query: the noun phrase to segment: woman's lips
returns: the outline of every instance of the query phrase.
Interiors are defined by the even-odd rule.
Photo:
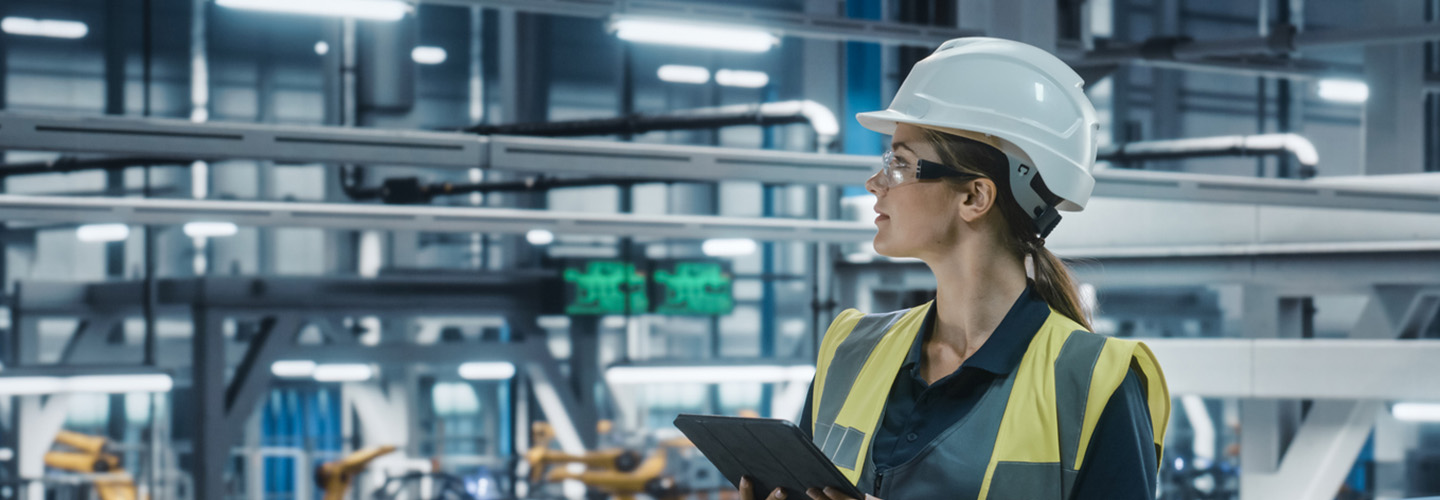
[[[887,215],[883,214],[879,214],[875,219],[875,223],[879,224],[878,223],[883,221],[887,221],[891,218]]]

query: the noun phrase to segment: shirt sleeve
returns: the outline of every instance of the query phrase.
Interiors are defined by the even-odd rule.
[[[1070,500],[1154,500],[1157,488],[1158,465],[1147,399],[1138,375],[1132,368],[1106,405],[1094,431],[1082,467],[1077,476]]]

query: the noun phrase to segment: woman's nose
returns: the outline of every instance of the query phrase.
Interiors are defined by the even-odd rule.
[[[880,172],[876,172],[866,180],[865,185],[868,192],[874,195],[879,196],[883,188],[880,186],[879,181]]]

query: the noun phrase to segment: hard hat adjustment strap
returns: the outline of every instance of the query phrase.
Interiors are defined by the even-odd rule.
[[[1049,194],[1038,174],[1038,170],[1034,167],[1023,163],[1017,158],[1007,154],[1010,186],[1012,194],[1022,210],[1032,219],[1037,233],[1043,238],[1047,236],[1058,223],[1061,218],[1055,204],[1047,203],[1041,193],[1042,190]]]

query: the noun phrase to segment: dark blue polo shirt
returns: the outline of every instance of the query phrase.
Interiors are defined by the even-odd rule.
[[[955,371],[931,384],[926,384],[920,369],[924,345],[933,330],[936,311],[931,307],[913,344],[892,385],[880,425],[871,444],[872,456],[879,471],[899,466],[913,458],[929,443],[967,414],[976,405],[991,381],[1009,374],[1017,368],[1031,341],[1050,314],[1050,309],[1030,283],[986,342]],[[1153,499],[1156,488],[1157,460],[1145,394],[1134,367],[1105,407],[1088,447],[1084,466],[1077,478],[1071,500],[1112,500]],[[813,381],[812,390],[806,402],[800,425],[807,433],[811,432]]]

